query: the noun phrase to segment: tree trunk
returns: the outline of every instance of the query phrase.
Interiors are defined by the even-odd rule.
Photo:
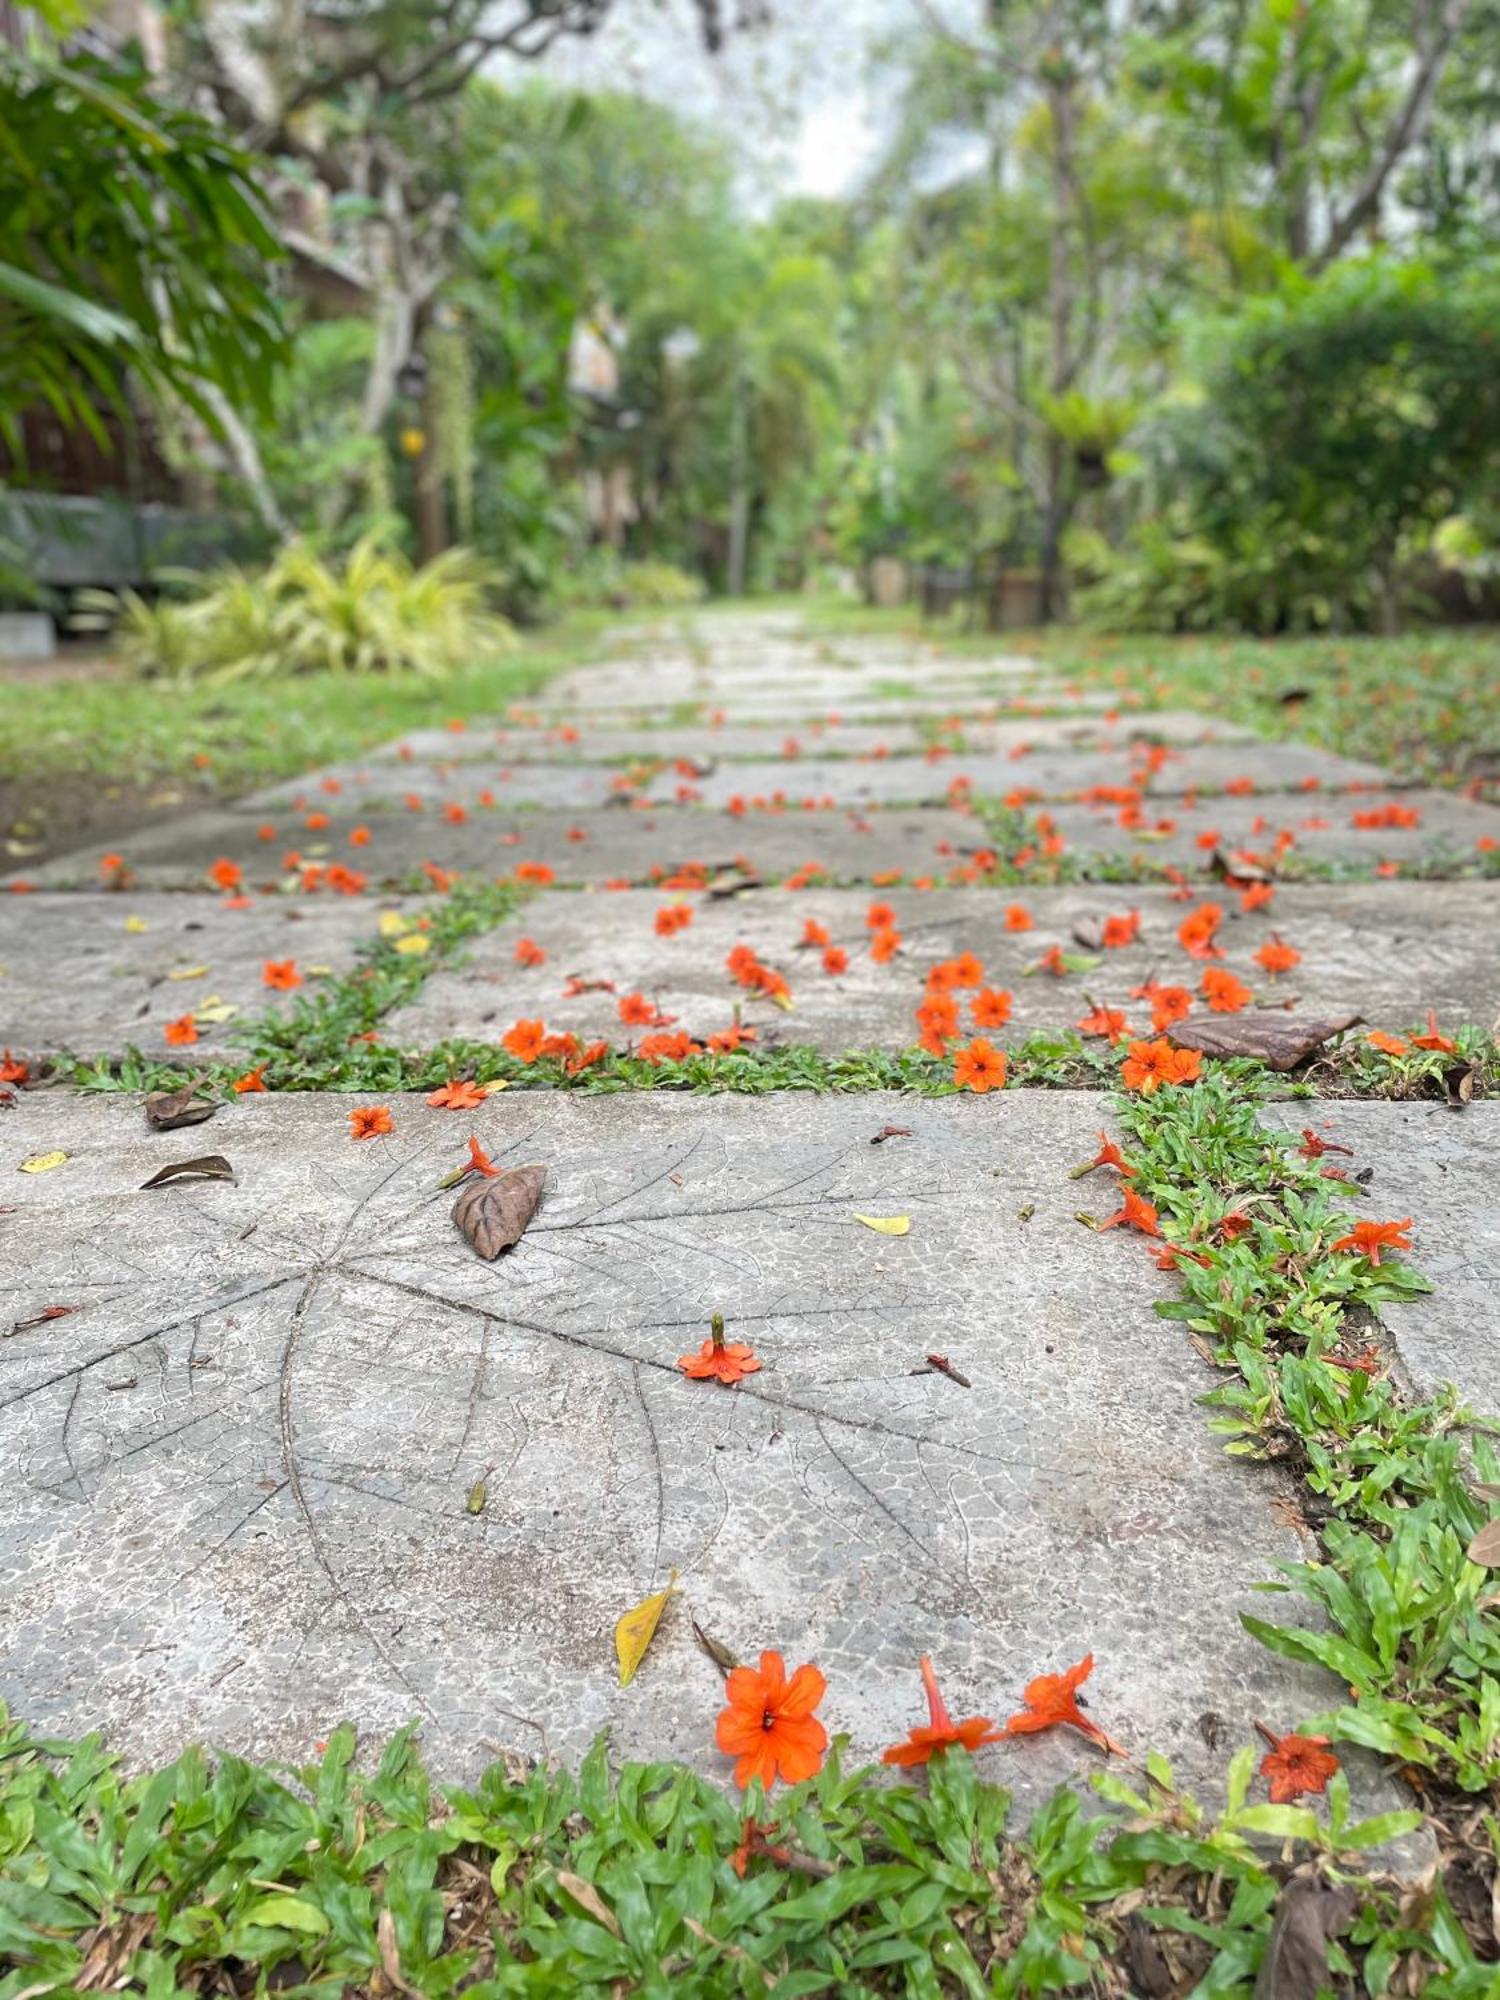
[[[747,574],[750,502],[748,455],[748,396],[744,373],[742,368],[736,372],[731,420],[731,486],[729,506],[729,535],[726,577],[727,593],[735,598],[745,594]]]

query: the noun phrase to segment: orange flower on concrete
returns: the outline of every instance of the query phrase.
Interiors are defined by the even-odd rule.
[[[274,990],[292,990],[302,986],[303,979],[293,959],[283,961],[264,961],[262,969],[262,979],[265,986]]]
[[[873,932],[870,942],[870,958],[877,963],[886,963],[895,956],[900,946],[901,940],[899,932],[893,928],[884,928]]]
[[[1090,1013],[1075,1023],[1076,1031],[1087,1037],[1099,1037],[1108,1039],[1113,1046],[1130,1034],[1127,1018],[1123,1012],[1096,1005]]]
[[[555,872],[548,864],[527,861],[519,863],[514,872],[517,882],[540,887],[548,886],[555,880]]]
[[[1102,1167],[1112,1167],[1125,1177],[1134,1177],[1137,1170],[1124,1159],[1117,1146],[1102,1130],[1099,1135],[1100,1147],[1095,1158],[1083,1166],[1074,1170],[1070,1178],[1079,1178]]]
[[[1120,1226],[1132,1227],[1144,1235],[1159,1238],[1158,1213],[1156,1207],[1127,1186],[1121,1189],[1123,1206],[1119,1212],[1097,1225],[1100,1232]]]
[[[519,966],[529,968],[537,967],[545,963],[547,953],[529,937],[523,937],[517,941],[514,950],[514,962]]]
[[[824,948],[830,945],[830,936],[825,926],[819,920],[809,917],[804,920],[804,931],[800,942],[802,946],[813,948]]]
[[[268,1092],[268,1087],[264,1081],[265,1062],[257,1065],[232,1081],[231,1088],[237,1094],[261,1094]]]
[[[181,1046],[195,1044],[200,1038],[193,1013],[189,1012],[173,1020],[167,1022],[164,1027],[164,1040],[170,1046]]]
[[[975,1027],[983,1029],[996,1029],[1005,1025],[1010,1021],[1013,1009],[1013,995],[1006,989],[982,988],[970,1000],[970,1014]]]
[[[692,924],[694,915],[693,909],[687,904],[680,903],[661,907],[655,913],[654,925],[655,935],[669,937]]]
[[[691,1037],[683,1030],[672,1032],[647,1034],[641,1038],[637,1052],[641,1058],[653,1064],[665,1061],[685,1061],[692,1053],[695,1045]]]
[[[982,1094],[1005,1087],[1008,1073],[1008,1063],[1005,1053],[994,1048],[987,1039],[977,1038],[954,1055],[954,1081],[960,1087]]]
[[[469,1159],[463,1171],[476,1173],[486,1178],[498,1178],[500,1170],[495,1167],[489,1155],[485,1152],[476,1136],[471,1135],[468,1142],[469,1152]]]
[[[1206,902],[1188,915],[1179,926],[1178,938],[1182,948],[1192,956],[1203,958],[1222,955],[1213,941],[1224,915],[1221,905]]]
[[[456,1080],[445,1084],[426,1096],[425,1102],[431,1107],[452,1110],[470,1110],[480,1107],[485,1101],[485,1093],[471,1080]]]
[[[822,953],[822,966],[826,975],[837,976],[847,971],[849,963],[848,953],[844,948],[830,945]]]
[[[522,1019],[517,1021],[501,1038],[501,1045],[520,1062],[529,1064],[537,1060],[541,1053],[546,1036],[545,1024],[541,1019]]]
[[[874,932],[896,928],[897,921],[895,912],[889,904],[881,901],[874,901],[868,906],[865,919],[866,927]]]
[[[1350,1250],[1367,1258],[1373,1267],[1380,1267],[1383,1249],[1406,1251],[1412,1247],[1409,1234],[1413,1218],[1408,1217],[1398,1221],[1380,1222],[1363,1221],[1356,1223],[1353,1229],[1330,1246],[1333,1252]]]
[[[1078,1688],[1091,1675],[1094,1665],[1093,1655],[1089,1652],[1081,1662],[1063,1673],[1039,1676],[1028,1684],[1023,1695],[1024,1709],[1005,1724],[1006,1735],[1038,1733],[1059,1726],[1072,1726],[1106,1752],[1122,1756],[1129,1754],[1079,1708],[1076,1697]]]
[[[24,1060],[13,1056],[10,1048],[6,1047],[0,1060],[0,1084],[11,1084],[25,1081],[29,1074],[29,1064]]]
[[[1243,1010],[1254,997],[1252,991],[1230,972],[1219,967],[1209,966],[1205,971],[1200,982],[1200,990],[1211,1012],[1233,1013]]]
[[[710,1335],[697,1352],[679,1357],[677,1367],[691,1379],[711,1379],[731,1388],[747,1375],[760,1371],[762,1363],[748,1344],[725,1341],[723,1315],[717,1313],[712,1316]]]
[[[1025,905],[1013,904],[1006,907],[1004,914],[1005,929],[1014,932],[1026,931],[1033,927],[1033,917]]]
[[[227,891],[234,890],[241,886],[243,879],[243,871],[238,864],[221,856],[213,863],[208,871],[210,878],[216,886]]]
[[[1123,948],[1136,941],[1139,937],[1141,914],[1139,910],[1133,910],[1123,915],[1107,915],[1103,922],[1100,941],[1103,948]]]
[[[1255,1726],[1270,1746],[1259,1767],[1260,1773],[1268,1779],[1271,1802],[1278,1804],[1290,1803],[1302,1795],[1323,1795],[1329,1780],[1340,1768],[1338,1758],[1328,1749],[1330,1739],[1325,1736],[1306,1736],[1294,1733],[1279,1737],[1258,1720]]]
[[[731,1670],[725,1685],[727,1704],[718,1717],[715,1739],[720,1750],[737,1758],[733,1776],[742,1790],[757,1778],[767,1790],[779,1779],[789,1784],[801,1783],[821,1770],[828,1743],[827,1731],[814,1714],[826,1691],[826,1679],[816,1666],[804,1663],[788,1680],[782,1655],[773,1650],[763,1650],[758,1668],[739,1666]]]
[[[348,1114],[351,1137],[356,1140],[363,1140],[390,1133],[394,1129],[390,1110],[382,1105],[352,1108]]]
[[[969,1718],[956,1724],[951,1720],[936,1679],[931,1656],[923,1655],[920,1662],[920,1671],[929,1706],[929,1723],[911,1728],[907,1741],[887,1749],[882,1753],[882,1763],[910,1768],[928,1763],[934,1755],[942,1753],[957,1743],[971,1753],[982,1745],[1001,1740],[1005,1734],[990,1718],[981,1716]]]
[[[1127,1053],[1121,1069],[1122,1080],[1127,1088],[1149,1096],[1163,1085],[1179,1085],[1196,1081],[1201,1071],[1201,1054],[1197,1051],[1177,1049],[1164,1038],[1151,1041],[1134,1041],[1128,1044]]]
[[[1255,960],[1269,975],[1274,976],[1290,970],[1301,962],[1302,954],[1295,948],[1284,944],[1278,934],[1273,933],[1270,939],[1254,953]]]

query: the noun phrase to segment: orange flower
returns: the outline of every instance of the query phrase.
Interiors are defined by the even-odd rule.
[[[1274,933],[1254,954],[1255,961],[1270,975],[1274,976],[1290,970],[1301,962],[1302,954],[1296,949],[1283,943],[1278,934]]]
[[[668,1023],[674,1018],[662,1015],[656,1005],[639,991],[621,997],[617,1003],[617,1011],[622,1024],[629,1026],[660,1026]]]
[[[1067,977],[1068,969],[1061,944],[1055,944],[1028,970],[1035,971],[1044,971],[1055,977]]]
[[[1093,1673],[1093,1655],[1089,1652],[1082,1661],[1062,1674],[1042,1675],[1032,1680],[1023,1692],[1024,1710],[1006,1723],[1004,1733],[1011,1735],[1038,1733],[1060,1725],[1072,1726],[1107,1752],[1128,1757],[1126,1751],[1079,1709],[1076,1698],[1076,1690]]]
[[[1427,1032],[1423,1035],[1410,1037],[1412,1046],[1426,1050],[1448,1053],[1456,1052],[1456,1042],[1438,1032],[1435,1010],[1429,1010],[1427,1017]]]
[[[1079,1178],[1102,1167],[1114,1167],[1123,1177],[1133,1177],[1138,1171],[1124,1159],[1118,1148],[1105,1132],[1100,1131],[1100,1149],[1095,1158],[1084,1166],[1075,1170],[1069,1178]]]
[[[540,947],[529,937],[523,937],[518,940],[514,949],[514,962],[521,967],[536,967],[544,963],[547,955],[544,949]]]
[[[816,919],[809,917],[804,920],[804,929],[801,944],[808,947],[826,948],[830,943],[830,936],[825,926]]]
[[[694,912],[689,905],[680,903],[661,907],[655,913],[654,926],[655,934],[668,938],[693,923]]]
[[[870,958],[877,963],[886,963],[895,956],[901,942],[899,933],[893,928],[878,929],[872,936],[870,943]]]
[[[929,1724],[912,1727],[906,1742],[883,1751],[882,1763],[910,1768],[928,1763],[932,1757],[957,1744],[972,1752],[982,1745],[1002,1740],[1004,1733],[987,1717],[972,1717],[956,1724],[951,1720],[936,1679],[931,1656],[923,1655],[920,1662],[920,1671],[929,1706]]]
[[[29,1074],[29,1065],[25,1060],[13,1057],[10,1047],[6,1047],[0,1060],[0,1083],[7,1084],[24,1082]]]
[[[306,830],[315,832],[325,830],[330,824],[328,813],[320,811],[312,811],[305,816],[304,825]]]
[[[262,969],[263,985],[275,990],[292,990],[304,983],[293,959],[283,961],[264,961]]]
[[[948,963],[951,975],[951,986],[962,989],[978,988],[982,985],[984,974],[983,964],[973,952],[964,952]]]
[[[485,1102],[485,1094],[470,1080],[458,1080],[449,1082],[426,1096],[428,1106],[458,1111],[477,1108]]]
[[[551,885],[555,878],[555,872],[549,865],[530,861],[519,863],[514,872],[517,882],[543,887]]]
[[[372,838],[371,831],[367,826],[360,825],[353,828],[348,835],[349,843],[357,847],[362,847],[370,844]]]
[[[523,1019],[518,1020],[501,1038],[502,1047],[520,1062],[529,1064],[535,1061],[540,1054],[546,1035],[544,1022],[539,1019]]]
[[[1322,1795],[1329,1780],[1339,1769],[1339,1761],[1328,1748],[1330,1739],[1325,1736],[1305,1736],[1294,1733],[1279,1737],[1258,1721],[1256,1727],[1271,1747],[1260,1763],[1259,1772],[1268,1779],[1271,1801],[1278,1804],[1288,1803],[1305,1794]]]
[[[568,1074],[576,1075],[600,1062],[609,1053],[609,1045],[607,1041],[600,1039],[578,1049],[567,1057],[565,1065]]]
[[[804,1663],[788,1681],[782,1656],[774,1650],[762,1650],[758,1669],[739,1665],[728,1674],[725,1690],[728,1703],[717,1718],[716,1741],[720,1750],[736,1758],[734,1781],[743,1789],[757,1778],[767,1790],[778,1780],[796,1785],[820,1771],[828,1743],[827,1731],[813,1713],[826,1692],[826,1679],[816,1666]]]
[[[189,1012],[164,1024],[164,1040],[170,1046],[190,1045],[200,1040],[193,1013]]]
[[[1192,956],[1202,958],[1222,955],[1213,941],[1224,914],[1221,906],[1206,902],[1188,915],[1179,926],[1178,937],[1182,948]]]
[[[1096,1005],[1089,1014],[1075,1024],[1076,1030],[1085,1036],[1106,1038],[1114,1045],[1131,1033],[1124,1012]]]
[[[1015,932],[1025,931],[1033,928],[1033,917],[1025,905],[1013,904],[1006,907],[1004,914],[1005,929]]]
[[[876,900],[868,906],[865,919],[866,927],[875,932],[896,928],[896,913],[889,904]]]
[[[494,1166],[490,1157],[483,1149],[476,1136],[471,1135],[468,1142],[469,1152],[469,1160],[463,1171],[476,1173],[487,1178],[498,1177],[500,1170]]]
[[[263,1080],[266,1063],[260,1063],[233,1081],[231,1087],[236,1094],[256,1094],[267,1093],[268,1087]]]
[[[1007,989],[981,988],[970,1002],[971,1017],[976,1028],[993,1029],[1006,1025],[1012,1016],[1013,996]]]
[[[723,1314],[715,1313],[712,1318],[710,1335],[697,1352],[678,1357],[677,1367],[691,1379],[714,1379],[724,1386],[734,1386],[745,1376],[761,1370],[762,1363],[748,1344],[725,1342]]]
[[[1153,1032],[1159,1034],[1191,1013],[1194,997],[1188,989],[1176,986],[1152,987],[1149,992]]]
[[[393,1120],[389,1109],[383,1106],[367,1106],[351,1109],[348,1114],[351,1137],[356,1140],[362,1140],[390,1133],[393,1129]]]
[[[714,1053],[734,1053],[746,1043],[754,1042],[758,1037],[758,1030],[752,1026],[746,1026],[736,1022],[724,1030],[712,1033],[707,1037],[706,1046]]]
[[[1205,970],[1199,987],[1211,1011],[1229,1013],[1240,1011],[1250,1003],[1254,996],[1233,974],[1224,969],[1211,966]]]
[[[1202,1068],[1200,1052],[1174,1048],[1165,1038],[1151,1041],[1134,1041],[1129,1044],[1121,1072],[1122,1080],[1127,1088],[1149,1095],[1163,1084],[1184,1084],[1196,1081]]]
[[[837,976],[847,971],[849,961],[847,951],[840,947],[830,945],[824,951],[822,957],[822,966],[825,973],[831,976]]]
[[[1409,1233],[1413,1218],[1408,1217],[1398,1221],[1382,1222],[1361,1221],[1348,1233],[1330,1246],[1333,1252],[1351,1250],[1366,1257],[1373,1267],[1380,1267],[1382,1248],[1404,1251],[1411,1249]]]
[[[694,1045],[692,1038],[684,1031],[679,1030],[674,1033],[656,1033],[643,1036],[638,1046],[637,1052],[641,1058],[653,1064],[663,1061],[684,1061],[691,1055]]]
[[[1105,948],[1122,948],[1138,940],[1142,914],[1136,909],[1122,915],[1110,915],[1105,918],[1102,927],[1100,943]]]
[[[243,880],[243,871],[238,864],[221,856],[212,865],[208,871],[210,878],[216,886],[228,891],[238,888]]]
[[[1408,1044],[1399,1038],[1379,1030],[1369,1032],[1365,1039],[1368,1045],[1383,1053],[1395,1057],[1404,1055],[1409,1052]]]
[[[954,1055],[954,1081],[958,1087],[969,1089],[980,1095],[1005,1086],[1008,1072],[1007,1058],[1003,1052],[996,1050],[985,1038],[976,1038]]]
[[[1121,1189],[1124,1206],[1116,1214],[1097,1225],[1100,1232],[1122,1225],[1134,1228],[1146,1236],[1159,1237],[1158,1212],[1155,1206],[1142,1198],[1130,1186]]]

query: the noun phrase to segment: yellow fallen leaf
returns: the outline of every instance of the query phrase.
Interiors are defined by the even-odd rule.
[[[509,1081],[504,1079],[496,1079],[479,1086],[480,1093],[485,1097],[510,1088]]]
[[[856,1212],[854,1218],[858,1222],[879,1233],[890,1236],[903,1236],[909,1232],[911,1219],[907,1216],[883,1217],[875,1217]]]
[[[193,966],[173,968],[168,971],[167,978],[171,981],[178,982],[194,980],[204,977],[210,969],[206,966],[197,965]]]
[[[64,1163],[70,1156],[64,1151],[54,1151],[49,1153],[34,1155],[20,1163],[19,1171],[36,1174],[49,1171]]]
[[[615,1644],[620,1672],[620,1686],[628,1685],[639,1667],[654,1636],[668,1601],[676,1592],[677,1571],[673,1568],[668,1587],[650,1596],[621,1616],[615,1628]]]
[[[325,964],[310,964],[303,969],[308,977],[326,977],[332,975],[333,969],[331,965]]]
[[[378,932],[383,937],[398,937],[406,933],[411,927],[410,920],[397,911],[386,911],[381,913],[378,919]]]
[[[137,915],[126,916],[124,923],[125,932],[136,934],[145,933],[149,927],[147,922],[144,918]]]
[[[194,1009],[194,1019],[199,1023],[219,1024],[234,1018],[240,1010],[237,1005],[223,1001],[217,994],[212,994]]]
[[[404,955],[421,955],[429,951],[431,940],[426,934],[413,933],[397,938],[394,949]]]
[[[773,1002],[784,1011],[789,1012],[794,1011],[794,1003],[790,995],[779,990],[773,990],[769,996]]]

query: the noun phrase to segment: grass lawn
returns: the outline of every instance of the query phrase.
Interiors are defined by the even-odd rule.
[[[377,677],[311,676],[194,687],[122,676],[103,661],[97,674],[75,677],[18,668],[0,680],[0,697],[13,725],[0,735],[0,828],[12,867],[93,838],[109,838],[151,820],[355,754],[414,727],[440,725],[448,716],[492,714],[537,691],[549,677],[591,655],[614,614],[590,611],[521,638],[518,650],[438,681],[411,674]]]
[[[1015,634],[965,633],[954,620],[926,625],[910,610],[884,612],[832,601],[811,606],[810,621],[835,636],[840,631],[910,635],[960,657],[1009,651],[1034,655],[1067,681],[1148,691],[1159,705],[1196,707],[1274,738],[1296,738],[1441,783],[1500,782],[1500,629],[1485,626],[1416,631],[1398,638],[1340,637],[1252,639],[1217,636],[1115,635],[1074,628]]]

